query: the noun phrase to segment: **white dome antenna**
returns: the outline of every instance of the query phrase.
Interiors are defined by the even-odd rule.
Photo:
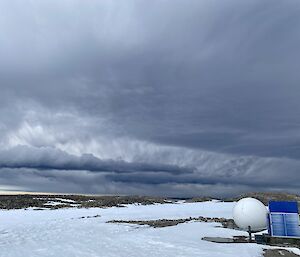
[[[266,207],[263,203],[256,199],[252,198],[243,198],[237,202],[233,210],[233,217],[234,221],[238,227],[249,232],[249,239],[251,242],[251,234],[252,232],[256,232],[264,230],[267,228],[267,214],[268,212]]]

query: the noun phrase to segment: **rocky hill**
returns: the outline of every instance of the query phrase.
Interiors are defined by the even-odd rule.
[[[271,200],[282,201],[297,201],[299,206],[300,204],[300,196],[295,194],[272,192],[250,192],[252,193],[248,193],[240,195],[236,197],[228,198],[224,199],[225,202],[237,201],[243,198],[248,197],[252,197],[257,199],[264,203],[266,205],[268,205],[268,202]]]

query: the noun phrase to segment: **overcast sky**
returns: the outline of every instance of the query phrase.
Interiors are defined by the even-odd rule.
[[[300,0],[186,0],[129,0],[125,1],[97,0],[90,1],[74,0],[5,0],[0,2],[0,190],[90,193],[161,195],[186,197],[198,195],[226,196],[251,191],[287,191],[300,193],[300,14]]]

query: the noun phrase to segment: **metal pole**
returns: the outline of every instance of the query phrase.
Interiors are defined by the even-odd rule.
[[[252,226],[248,226],[248,231],[249,237],[248,240],[250,244],[252,241],[251,227]]]

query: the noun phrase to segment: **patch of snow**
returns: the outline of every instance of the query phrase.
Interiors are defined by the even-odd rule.
[[[160,204],[150,205],[129,205],[125,208],[112,207],[104,209],[100,208],[80,209],[75,208],[52,210],[11,210],[0,211],[0,257],[21,257],[25,256],[36,257],[48,257],[52,256],[59,257],[85,257],[89,256],[96,257],[185,257],[233,257],[237,256],[250,257],[262,256],[263,246],[255,244],[218,244],[200,240],[205,236],[231,237],[235,235],[248,235],[244,232],[216,227],[217,223],[190,222],[171,227],[159,228],[154,228],[143,226],[105,223],[112,219],[126,220],[144,220],[168,218],[172,219],[203,216],[208,217],[220,217],[231,218],[234,203],[210,202],[201,203]],[[101,215],[97,218],[85,219],[79,217]]]
[[[54,200],[63,202],[72,203],[76,203],[76,201],[71,199],[59,198],[53,198]]]
[[[59,202],[49,201],[48,202],[43,205],[51,206],[64,205],[68,204],[67,203]]]

